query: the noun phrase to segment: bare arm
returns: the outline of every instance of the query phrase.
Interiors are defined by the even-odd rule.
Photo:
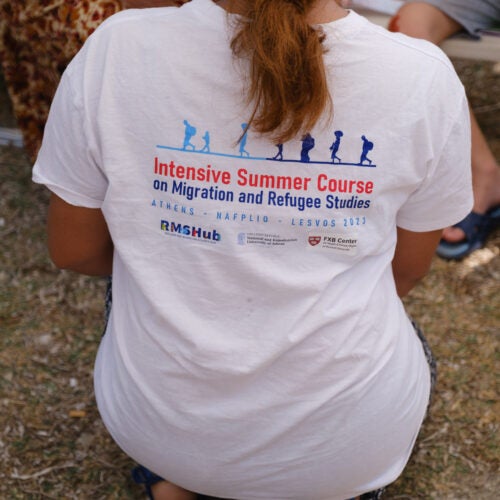
[[[428,273],[433,257],[441,236],[442,230],[426,232],[414,232],[405,230],[397,227],[397,243],[392,265],[397,291],[400,297],[407,295],[414,286]]]
[[[92,209],[70,205],[53,193],[50,200],[48,219],[48,242],[49,252],[52,260],[57,267],[70,270],[89,275],[110,275],[112,271],[113,245],[106,222],[100,209]]]

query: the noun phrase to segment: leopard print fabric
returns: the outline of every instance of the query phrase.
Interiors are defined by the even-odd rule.
[[[19,126],[22,131],[25,147],[31,161],[34,161],[40,146],[44,127],[51,102],[62,73],[69,62],[80,48],[86,39],[104,19],[124,8],[121,0],[26,0],[22,1],[0,0],[0,60],[5,81]]]

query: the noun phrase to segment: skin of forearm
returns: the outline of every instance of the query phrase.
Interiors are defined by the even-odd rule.
[[[54,264],[61,269],[73,271],[82,274],[92,276],[108,276],[112,274],[113,252],[113,245],[110,243],[102,252],[84,260],[58,264],[53,258]]]
[[[405,230],[401,228],[397,228],[397,242],[394,257],[392,261],[392,269],[397,292],[400,297],[404,297],[426,276],[430,269],[433,256],[441,235],[441,230],[436,230],[427,232],[417,233]]]
[[[420,277],[410,276],[406,276],[397,272],[393,267],[393,271],[396,288],[399,297],[402,298],[406,296],[425,276],[425,274]]]
[[[72,270],[83,274],[94,275],[111,275],[113,255],[113,243],[104,217],[100,209],[92,209],[71,205],[52,193],[49,206],[47,226],[48,232],[48,248],[51,259],[58,268]]]

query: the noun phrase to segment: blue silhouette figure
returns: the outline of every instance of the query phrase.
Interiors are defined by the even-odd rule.
[[[373,142],[369,141],[363,134],[361,138],[363,142],[361,155],[359,165],[363,165],[366,160],[370,166],[372,164],[372,160],[367,157],[368,152],[372,150],[374,146]]]
[[[210,136],[209,131],[206,131],[203,137],[204,143],[205,143],[203,147],[200,151],[201,152],[210,152]]]
[[[275,160],[279,160],[279,161],[283,160],[283,144],[281,143],[275,145],[278,149],[278,150],[277,154],[272,158]]]
[[[341,157],[340,159],[337,155],[340,145],[342,135],[343,137],[343,132],[339,130],[338,130],[333,133],[334,134],[336,138],[335,140],[330,147],[332,163],[338,162],[339,164],[341,161]]]
[[[239,146],[239,152],[241,157],[245,156],[249,157],[250,155],[245,149],[246,144],[247,140],[248,129],[248,125],[247,123],[243,123],[242,122],[241,127],[244,133],[243,134],[240,141]]]
[[[302,140],[301,161],[302,162],[306,163],[310,162],[309,151],[314,148],[315,144],[315,141],[313,137],[308,133],[307,134],[303,136]]]
[[[195,148],[194,144],[191,143],[191,139],[196,133],[196,128],[189,124],[188,120],[184,120],[183,122],[185,126],[185,134],[183,144],[183,150],[187,150],[189,146],[194,152]]]

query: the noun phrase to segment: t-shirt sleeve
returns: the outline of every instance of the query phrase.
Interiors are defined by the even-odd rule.
[[[78,78],[79,64],[73,60],[73,65],[64,73],[52,103],[48,119],[46,124],[41,148],[34,166],[32,177],[34,182],[46,185],[53,192],[69,204],[90,208],[101,208],[104,199],[108,184],[107,178],[96,160],[98,149],[95,144],[89,138],[89,126],[84,117],[82,92],[74,88],[73,82],[82,82],[83,74]]]
[[[471,142],[470,119],[468,104],[464,94],[458,103],[456,116],[435,159],[430,161],[425,177],[417,189],[412,193],[398,212],[396,221],[398,226],[406,230],[418,232],[437,230],[455,224],[461,220],[471,211],[473,203],[471,173]]]

